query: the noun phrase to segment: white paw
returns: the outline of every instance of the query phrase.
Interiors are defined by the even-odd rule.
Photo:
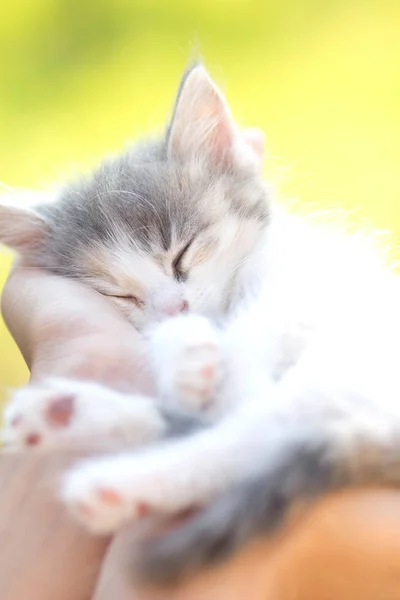
[[[61,386],[56,380],[42,385],[30,385],[16,392],[12,400],[5,410],[4,414],[3,441],[4,445],[18,448],[50,444],[54,443],[62,431],[69,429],[74,418],[76,399],[76,393],[67,386]]]
[[[99,439],[103,436],[141,444],[162,434],[163,425],[150,399],[138,396],[132,397],[115,392],[97,384],[63,379],[50,379],[39,385],[30,385],[16,392],[12,401],[5,409],[4,417],[3,440],[5,446],[14,449],[35,446],[51,446],[74,442],[88,442]]]
[[[143,457],[128,455],[115,456],[83,462],[66,474],[60,495],[72,514],[88,528],[93,532],[102,533],[113,533],[127,523],[132,523],[153,513],[164,512],[164,501],[168,506],[168,500],[163,493],[163,483],[162,478],[158,477],[152,465]]]
[[[151,345],[160,394],[172,401],[187,409],[197,411],[207,411],[213,408],[216,401],[222,376],[222,359],[218,334],[209,321],[204,317],[192,315],[187,315],[164,321],[154,332],[151,339]]]

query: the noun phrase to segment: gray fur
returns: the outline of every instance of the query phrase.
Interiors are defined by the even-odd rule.
[[[255,223],[254,236],[264,230],[269,220],[269,199],[267,189],[261,178],[260,173],[239,164],[210,160],[209,156],[177,156],[167,150],[179,103],[190,69],[182,79],[171,123],[159,139],[141,142],[119,156],[107,159],[91,175],[64,187],[55,203],[38,206],[36,210],[46,221],[47,229],[42,243],[29,247],[30,263],[59,275],[79,280],[95,286],[96,278],[84,258],[99,250],[117,250],[122,240],[132,248],[132,254],[139,253],[154,257],[168,252],[174,239],[175,245],[183,247],[200,233],[215,225],[222,227],[225,218],[233,216],[243,222],[250,221]],[[209,425],[201,418],[159,407],[167,426],[166,437],[180,437]],[[194,563],[204,562],[208,541],[203,537],[197,552],[191,547]],[[173,571],[173,561],[181,562],[177,552],[172,552],[170,563],[166,560],[165,573]],[[163,570],[157,559],[157,548],[149,564],[156,564],[160,576]],[[171,538],[172,546],[181,539],[178,531],[177,538]],[[233,544],[237,542],[235,534],[231,532]],[[158,549],[162,556],[162,545]],[[112,256],[109,261],[112,269]]]
[[[272,461],[269,456],[264,458],[264,465],[253,475],[200,511],[167,534],[155,537],[141,545],[134,554],[133,570],[136,576],[154,584],[173,585],[202,568],[217,565],[239,549],[250,540],[265,535],[272,535],[285,524],[292,511],[298,507],[304,508],[326,493],[341,489],[371,484],[398,486],[400,481],[398,430],[394,425],[392,440],[379,449],[361,436],[359,440],[355,440],[351,448],[343,448],[333,429],[330,433],[321,423],[317,430],[313,427],[287,427],[279,452]]]
[[[295,503],[309,503],[322,493],[348,483],[344,471],[338,471],[329,443],[325,440],[319,439],[314,441],[298,438],[288,443],[279,460],[267,464],[257,475],[250,478],[235,489],[231,490],[184,524],[173,529],[171,533],[151,539],[142,545],[135,553],[134,571],[136,575],[152,583],[167,585],[172,585],[201,568],[217,564],[225,559],[251,539],[268,534],[273,534],[286,518]]]
[[[268,222],[269,213],[267,191],[258,174],[252,173],[245,169],[229,168],[207,161],[207,168],[195,170],[192,160],[183,161],[169,155],[167,148],[173,119],[164,135],[156,140],[142,142],[135,145],[122,155],[106,160],[92,175],[64,188],[57,203],[38,207],[38,212],[46,217],[49,227],[46,243],[29,257],[37,266],[49,269],[64,276],[86,280],[92,275],[86,272],[82,257],[88,250],[98,245],[115,247],[122,235],[132,242],[132,251],[140,250],[151,255],[170,249],[173,230],[183,246],[200,232],[221,221],[221,215],[233,213],[243,219],[258,221],[261,230]],[[203,200],[215,190],[220,210],[213,212]],[[190,70],[183,77],[178,96],[177,104],[188,74]]]
[[[158,404],[158,410],[164,421],[166,428],[164,436],[167,438],[175,438],[191,434],[210,425],[210,424],[205,416],[201,414],[190,414],[186,412],[160,404]]]
[[[138,247],[146,253],[162,250],[167,251],[171,243],[171,231],[173,226],[182,246],[188,243],[193,236],[213,224],[213,215],[202,206],[202,198],[214,188],[222,185],[224,193],[221,199],[227,212],[240,212],[243,219],[267,220],[267,206],[264,187],[258,187],[246,177],[238,177],[236,173],[208,173],[200,179],[191,178],[181,165],[166,159],[162,142],[136,147],[120,157],[107,161],[87,180],[65,189],[58,204],[39,207],[39,211],[46,216],[50,225],[50,234],[36,258],[36,264],[68,277],[85,279],[88,274],[82,270],[82,254],[97,244],[115,246],[122,231],[132,242],[132,252]],[[254,194],[254,202],[247,202],[249,190]]]

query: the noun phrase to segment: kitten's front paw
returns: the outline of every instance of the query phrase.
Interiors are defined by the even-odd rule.
[[[158,382],[161,395],[187,409],[194,411],[207,411],[213,408],[222,378],[222,358],[219,343],[218,333],[205,317],[190,315],[175,318],[163,322],[154,333],[151,342],[156,371],[158,375]]]
[[[77,519],[90,530],[96,533],[114,533],[124,524],[135,519],[140,513],[140,506],[136,507],[130,498],[126,498],[123,490],[120,485],[116,485],[112,477],[108,476],[107,469],[98,470],[95,463],[88,462],[77,466],[71,471],[67,473],[62,490],[62,498],[73,515]]]
[[[52,379],[36,385],[29,385],[15,393],[13,400],[6,408],[4,415],[3,443],[11,449],[19,449],[34,446],[52,446],[65,444],[69,445],[73,442],[85,443],[110,438],[123,442],[139,445],[156,438],[162,434],[164,425],[160,416],[149,398],[138,396],[128,396],[108,389],[98,384],[64,379]]]
[[[113,533],[119,530],[123,525],[130,524],[155,512],[163,512],[164,492],[164,481],[152,464],[148,464],[145,458],[130,456],[114,456],[82,462],[66,474],[60,495],[72,514],[87,528],[96,533]],[[167,483],[171,477],[167,477]]]
[[[32,446],[46,445],[54,443],[61,433],[69,428],[73,419],[76,408],[76,393],[68,387],[53,382],[40,385],[30,385],[16,392],[12,401],[6,408],[4,414],[4,424],[2,434],[2,439],[5,446],[17,449]]]
[[[75,517],[93,532],[111,533],[126,525],[148,516],[169,516],[178,514],[204,502],[205,498],[202,489],[202,475],[198,473],[195,459],[186,452],[186,443],[166,445],[137,454],[131,453],[112,455],[102,458],[84,461],[68,472],[65,476],[61,492],[61,497]]]

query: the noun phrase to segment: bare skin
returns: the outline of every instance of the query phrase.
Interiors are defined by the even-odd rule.
[[[113,387],[150,392],[151,388],[140,360],[140,341],[135,331],[103,297],[85,287],[33,269],[19,267],[14,270],[4,290],[2,307],[5,319],[31,371],[33,381],[51,375],[89,378],[103,382]],[[19,456],[2,455],[0,466],[0,486],[8,492],[1,497],[0,523],[8,523],[2,543],[2,558],[0,562],[0,581],[10,600],[32,598],[34,588],[40,600],[90,598],[96,584],[96,579],[109,544],[109,539],[91,538],[70,520],[60,505],[54,499],[54,479],[72,458],[63,456],[51,457],[35,453]],[[25,574],[23,579],[18,575],[22,570]],[[22,513],[22,522],[17,518]]]

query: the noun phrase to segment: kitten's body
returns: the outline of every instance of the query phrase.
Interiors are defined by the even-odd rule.
[[[79,465],[66,478],[62,495],[79,517],[95,530],[110,531],[146,513],[167,515],[212,501],[210,508],[161,540],[150,543],[142,553],[142,566],[153,576],[174,577],[225,555],[250,536],[273,529],[298,497],[309,498],[336,485],[350,485],[364,480],[400,482],[400,377],[397,363],[400,341],[399,282],[358,236],[343,236],[272,207],[259,175],[259,156],[234,127],[223,99],[202,68],[196,68],[184,79],[170,128],[163,142],[143,146],[104,165],[92,178],[63,192],[59,203],[37,209],[31,216],[4,208],[0,215],[10,228],[0,239],[30,255],[32,263],[83,281],[107,295],[149,338],[149,349],[159,386],[159,398],[153,402],[118,394],[86,383],[57,381],[19,392],[6,414],[8,439],[24,444],[34,428],[44,442],[80,439],[86,434],[108,435],[117,428],[121,436],[136,446],[171,436],[181,439],[155,444],[144,452],[113,456]],[[48,410],[62,400],[65,391],[75,398],[66,408],[75,414],[71,426],[55,433],[48,422]]]

